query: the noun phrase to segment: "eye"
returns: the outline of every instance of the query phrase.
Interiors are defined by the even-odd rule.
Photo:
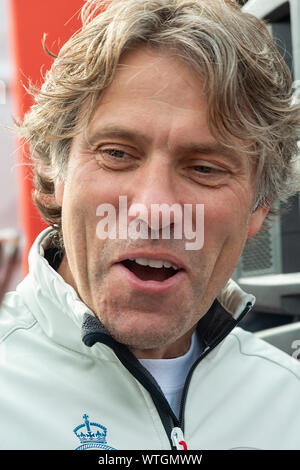
[[[193,168],[196,172],[197,173],[201,175],[202,174],[211,175],[215,176],[218,175],[222,175],[226,174],[226,170],[225,169],[218,166],[207,164],[202,164],[194,166],[193,167]]]
[[[111,145],[107,144],[98,146],[94,151],[95,158],[99,166],[104,169],[111,170],[124,170],[131,169],[135,167],[137,163],[136,152],[131,148],[124,147],[118,148],[118,146],[113,144]]]
[[[218,186],[226,183],[230,175],[230,171],[224,167],[213,163],[204,161],[203,163],[200,161],[198,165],[194,165],[191,167],[189,167],[190,177],[196,182],[202,185],[213,186]]]
[[[111,148],[103,148],[99,147],[101,148],[97,148],[96,153],[101,156],[106,157],[117,160],[123,160],[127,157],[131,157],[124,151],[119,149]]]
[[[222,171],[212,167],[208,166],[202,165],[198,165],[193,168],[199,173],[210,174],[215,172]]]

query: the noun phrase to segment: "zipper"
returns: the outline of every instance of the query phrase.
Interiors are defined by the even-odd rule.
[[[92,343],[89,339],[87,335],[82,339],[87,346],[91,346],[97,342],[101,342],[113,349],[118,358],[125,367],[146,389],[149,392],[157,410],[169,441],[171,449],[175,450],[187,450],[187,445],[185,441],[183,433],[184,429],[184,410],[188,388],[194,369],[206,355],[210,352],[212,348],[207,347],[196,362],[192,366],[187,377],[184,387],[183,395],[180,407],[180,416],[179,421],[174,413],[156,381],[128,349],[120,343],[117,343],[110,335],[103,333],[93,333]],[[215,346],[224,338],[222,337]]]
[[[171,435],[171,439],[174,446],[177,450],[188,450],[187,445],[185,441],[183,433],[181,428],[177,427],[174,427],[172,430]]]

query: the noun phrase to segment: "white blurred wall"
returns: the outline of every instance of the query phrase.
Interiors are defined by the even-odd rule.
[[[17,158],[16,151],[17,145],[17,141],[13,133],[6,128],[12,126],[12,116],[14,113],[10,87],[13,67],[10,46],[9,34],[10,34],[9,0],[0,0],[0,228],[12,227],[17,229],[21,232],[17,207],[18,189]],[[9,286],[9,290],[14,289],[17,284],[21,279],[21,267],[20,264]]]
[[[11,61],[11,52],[9,49],[9,33],[10,29],[9,10],[9,0],[0,0],[0,228],[8,226],[19,228],[17,209],[17,201],[18,187],[16,165],[16,141],[14,136],[6,127],[12,125],[12,116],[13,112],[10,86],[13,67]]]

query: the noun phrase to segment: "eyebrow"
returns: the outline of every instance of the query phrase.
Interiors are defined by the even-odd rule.
[[[117,137],[132,141],[137,144],[143,143],[150,144],[152,140],[137,130],[129,129],[112,125],[108,125],[100,129],[96,129],[91,131],[87,131],[87,136],[86,140],[89,144],[93,145],[103,138]],[[176,152],[196,153],[202,155],[222,155],[228,157],[237,164],[241,164],[240,155],[235,149],[227,147],[216,141],[211,142],[191,143],[181,144],[176,147]]]
[[[214,154],[230,156],[235,152],[236,153],[237,152],[232,149],[228,148],[221,144],[217,142],[202,142],[204,143],[194,144],[188,144],[180,145],[176,148],[180,151],[185,151],[193,153],[198,153],[207,155],[207,154],[211,155]]]
[[[141,133],[136,130],[127,129],[118,127],[112,125],[108,125],[101,129],[97,129],[91,132],[87,131],[87,142],[91,144],[95,144],[99,140],[104,138],[117,137],[127,139],[132,141],[136,143],[150,143],[150,139],[145,136]]]

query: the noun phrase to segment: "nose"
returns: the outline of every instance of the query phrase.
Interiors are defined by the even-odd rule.
[[[134,217],[145,223],[146,227],[151,229],[152,233],[175,226],[182,223],[182,204],[180,203],[178,191],[175,180],[176,176],[171,162],[161,156],[157,155],[144,165],[134,182],[134,186],[131,191],[132,196],[129,202],[128,214],[129,218]]]

